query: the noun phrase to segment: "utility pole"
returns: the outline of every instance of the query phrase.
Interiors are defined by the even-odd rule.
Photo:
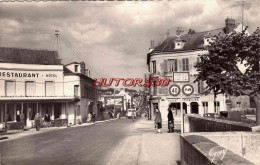
[[[242,1],[242,32],[243,30],[243,22],[244,10],[244,1]]]
[[[55,35],[57,39],[56,41],[57,45],[57,49],[58,55],[60,59],[61,61],[62,59],[62,57],[60,52],[59,49],[60,45],[59,47],[59,32],[60,32],[57,28],[55,31]]]

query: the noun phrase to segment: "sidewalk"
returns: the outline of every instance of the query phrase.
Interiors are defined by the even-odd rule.
[[[131,131],[126,139],[117,146],[112,155],[107,165],[119,165],[123,164],[128,165],[171,165],[177,164],[180,159],[180,141],[178,133],[167,133],[167,123],[163,122],[163,130],[162,128],[163,133],[159,134],[155,134],[156,130],[154,128],[154,121],[150,120],[147,120],[147,118],[142,118],[136,122]]]
[[[12,140],[10,139],[15,139],[31,135],[51,131],[62,129],[68,128],[67,126],[64,126],[60,127],[55,127],[41,128],[40,131],[36,131],[36,129],[34,128],[27,129],[26,131],[20,130],[8,130],[8,132],[6,133],[0,133],[0,144],[3,141]],[[107,122],[113,121],[118,119],[108,119],[110,120],[97,121],[94,123],[84,123],[80,125],[73,125],[69,127],[79,127],[91,125],[100,124]]]

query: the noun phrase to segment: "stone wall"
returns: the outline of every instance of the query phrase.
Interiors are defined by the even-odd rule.
[[[220,119],[212,118],[208,118],[202,117],[199,115],[186,114],[184,118],[184,132],[216,132],[235,131],[252,131],[252,125],[239,122],[232,121]]]
[[[248,164],[254,164],[231,151],[228,148],[221,146],[218,144],[201,135],[183,134],[181,136],[181,164],[183,165],[198,164],[209,165],[216,164],[227,165]]]

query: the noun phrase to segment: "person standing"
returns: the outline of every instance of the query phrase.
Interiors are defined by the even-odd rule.
[[[168,120],[168,133],[174,132],[173,131],[174,126],[174,122],[172,108],[169,108],[168,111],[168,116],[167,114]]]
[[[135,115],[133,110],[131,115],[132,117],[133,122],[135,119]]]
[[[93,123],[95,123],[96,118],[96,114],[94,112],[92,117]]]
[[[91,121],[92,116],[91,113],[88,113],[87,119],[87,123],[90,123]]]
[[[161,113],[157,107],[156,109],[155,124],[156,126],[157,124],[157,133],[162,133],[161,130],[162,126],[162,122]]]
[[[21,125],[23,131],[24,129],[25,123],[23,111],[20,115]]]
[[[20,119],[20,110],[18,110],[16,116],[16,121],[18,122],[22,121]]]
[[[35,121],[36,131],[39,131],[40,129],[40,124],[41,118],[38,112],[35,116],[34,121]]]

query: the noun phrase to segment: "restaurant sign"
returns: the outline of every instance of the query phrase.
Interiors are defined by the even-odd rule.
[[[58,77],[57,74],[44,73],[40,73],[24,72],[12,72],[4,71],[0,71],[0,77],[15,78],[32,78],[47,77]]]

